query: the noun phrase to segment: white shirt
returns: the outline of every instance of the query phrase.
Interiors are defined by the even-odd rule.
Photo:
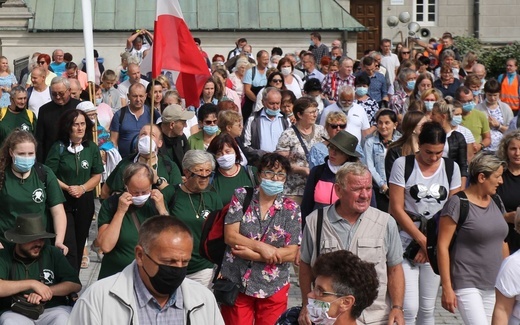
[[[121,97],[126,99],[127,98],[128,90],[130,86],[131,85],[129,80],[127,80],[119,84],[117,89],[119,90]],[[148,86],[149,82],[141,78],[139,82],[146,88]]]
[[[515,298],[515,305],[514,303],[512,314],[509,320],[509,325],[516,325],[520,323],[520,279],[518,276],[518,271],[520,268],[520,251],[517,251],[504,260],[498,273],[495,288],[508,298]]]
[[[28,106],[31,111],[38,117],[38,115],[40,107],[47,103],[51,101],[51,97],[49,89],[49,87],[47,87],[41,92],[40,92],[33,88],[31,95],[28,102]]]
[[[400,66],[400,63],[397,55],[393,53],[388,54],[390,55],[386,55],[382,54],[381,65],[383,65],[387,70],[388,75],[390,83],[390,85],[392,85],[396,77],[395,73],[397,68]]]
[[[323,110],[320,121],[320,125],[325,126],[327,115],[331,112],[337,111],[346,113],[347,117],[347,126],[345,130],[353,135],[357,137],[360,144],[362,140],[362,130],[370,129],[370,126],[366,112],[362,106],[358,104],[354,103],[348,112],[339,107],[336,102],[333,104],[328,106]]]

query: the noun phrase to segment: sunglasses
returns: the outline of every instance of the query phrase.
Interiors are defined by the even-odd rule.
[[[215,125],[217,124],[217,120],[206,120],[205,119],[204,124],[209,126],[210,125]]]
[[[329,124],[329,126],[333,129],[337,129],[339,127],[340,129],[344,129],[346,128],[346,124]]]
[[[61,97],[63,98],[66,94],[65,92],[51,92],[51,95],[54,97]]]
[[[38,64],[41,65],[46,64],[46,61],[38,61]]]
[[[282,80],[280,79],[272,79],[272,82],[275,83],[282,83]]]
[[[402,52],[402,54],[410,54],[409,50],[408,52]]]

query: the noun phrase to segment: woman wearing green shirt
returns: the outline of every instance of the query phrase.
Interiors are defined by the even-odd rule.
[[[62,204],[65,200],[55,175],[48,167],[35,162],[36,148],[36,141],[33,135],[29,132],[16,129],[6,139],[0,153],[0,244],[1,248],[7,242],[4,236],[4,230],[15,228],[15,220],[19,214],[36,213],[43,216],[44,224],[47,228],[48,219],[52,217],[53,224],[56,235],[55,246],[63,250],[64,254],[68,254],[68,248],[64,245],[64,241],[67,223],[65,212]]]
[[[209,287],[213,276],[213,264],[199,255],[199,247],[202,231],[202,227],[205,220],[211,212],[222,208],[222,201],[214,191],[207,191],[212,173],[215,167],[215,162],[211,154],[202,150],[189,150],[185,155],[182,162],[184,176],[186,177],[186,181],[177,187],[172,201],[170,205],[171,214],[175,216],[186,224],[191,231],[193,236],[193,250],[191,259],[188,264],[187,277]]]
[[[142,163],[133,163],[128,165],[123,174],[123,179],[125,186],[125,192],[114,195],[103,201],[98,217],[98,236],[97,241],[104,254],[99,275],[99,279],[105,278],[121,271],[134,260],[134,249],[137,244],[139,226],[147,219],[156,215],[169,215],[161,190],[152,188],[154,173],[151,167]]]
[[[231,202],[231,198],[237,188],[246,187],[254,187],[256,184],[256,169],[249,166],[245,167],[241,166],[242,157],[241,157],[238,145],[231,135],[227,134],[221,134],[213,139],[207,151],[215,156],[218,166],[215,173],[212,184],[213,187],[222,201],[223,206]]]
[[[52,146],[46,158],[46,165],[56,174],[60,186],[66,199],[64,205],[67,218],[67,229],[65,239],[65,243],[69,248],[68,260],[79,273],[84,246],[95,211],[94,202],[94,189],[100,181],[103,170],[103,165],[98,147],[95,143],[88,139],[92,137],[92,130],[93,124],[84,111],[78,110],[68,110],[61,116],[58,125],[58,140]]]

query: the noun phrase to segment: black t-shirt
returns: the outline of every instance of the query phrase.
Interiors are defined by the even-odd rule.
[[[516,211],[517,207],[520,205],[520,201],[518,199],[518,194],[520,191],[520,175],[514,176],[509,170],[505,170],[502,176],[503,180],[503,184],[497,189],[497,194],[499,194],[504,204],[505,208],[507,212]]]

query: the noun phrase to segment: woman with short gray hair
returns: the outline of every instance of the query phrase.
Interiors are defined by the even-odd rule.
[[[504,217],[504,207],[500,197],[496,195],[497,187],[501,185],[505,163],[494,155],[480,151],[473,159],[469,165],[469,187],[459,194],[451,197],[445,205],[440,214],[438,244],[438,261],[442,287],[442,307],[454,314],[457,307],[465,324],[490,324],[495,300],[495,282],[502,260],[508,252],[508,247],[504,241],[508,233],[508,227]],[[467,202],[468,208],[461,209],[462,200]],[[457,235],[452,247],[450,247],[455,234],[457,230]]]
[[[184,222],[192,232],[194,243],[194,248],[187,269],[187,277],[204,285],[210,288],[213,275],[213,264],[199,255],[199,247],[202,231],[202,226],[208,215],[212,212],[222,208],[222,201],[215,191],[208,190],[213,174],[215,167],[215,162],[212,154],[202,150],[189,150],[184,156],[182,163],[183,173],[185,179],[184,183],[175,186],[175,193],[173,198],[169,203],[170,212],[180,220]]]

